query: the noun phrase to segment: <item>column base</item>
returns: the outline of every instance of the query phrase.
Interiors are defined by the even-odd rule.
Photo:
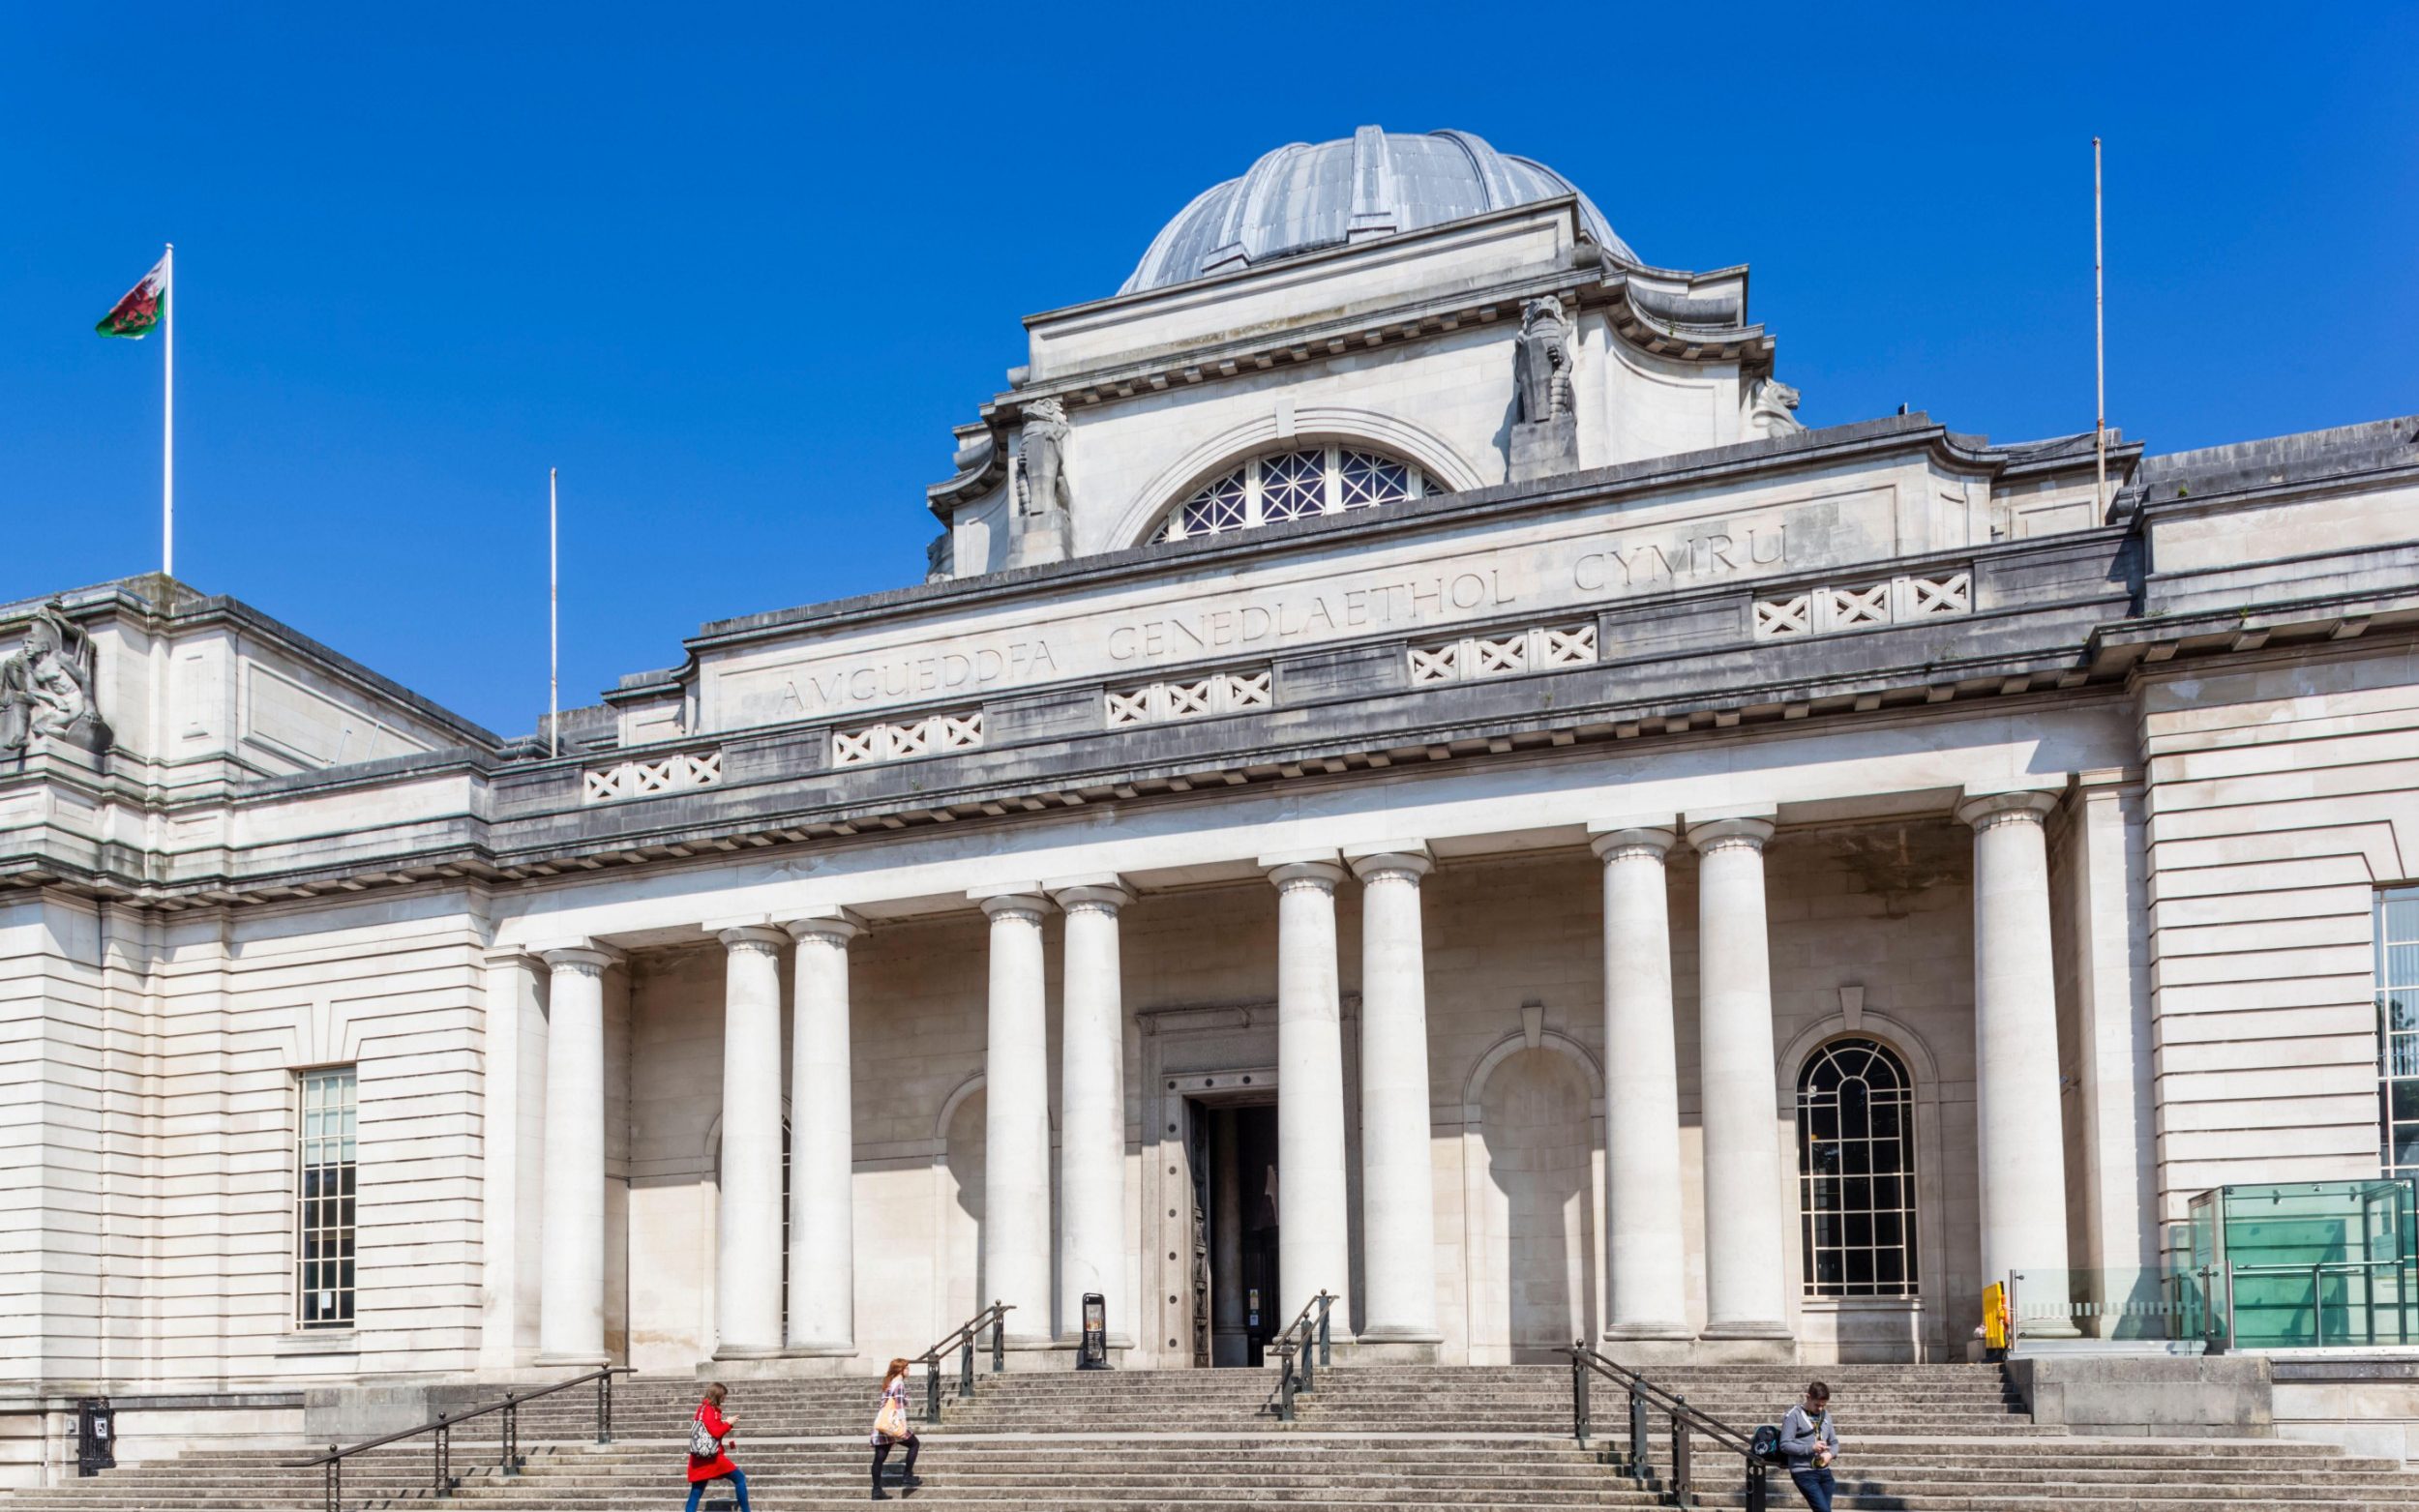
[[[1435,1364],[1441,1359],[1442,1335],[1389,1334],[1372,1330],[1351,1340],[1335,1340],[1332,1345],[1333,1363],[1337,1365]]]
[[[731,1345],[718,1347],[710,1357],[714,1362],[743,1362],[778,1358],[784,1353],[783,1346],[775,1345],[758,1346]]]
[[[550,1369],[578,1371],[601,1369],[612,1363],[609,1355],[600,1351],[594,1354],[581,1353],[552,1353],[540,1352],[531,1362],[534,1366]]]
[[[1694,1357],[1698,1364],[1737,1364],[1794,1363],[1797,1358],[1797,1344],[1784,1321],[1746,1320],[1708,1325],[1699,1335]]]
[[[1695,1364],[1700,1352],[1694,1332],[1683,1324],[1624,1324],[1607,1328],[1600,1337],[1599,1351],[1624,1366]]]

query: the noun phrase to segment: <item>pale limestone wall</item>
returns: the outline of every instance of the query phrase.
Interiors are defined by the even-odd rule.
[[[2158,1192],[2162,1218],[2183,1219],[2190,1196],[2222,1183],[2359,1178],[2376,1174],[2378,1150],[2373,931],[2374,887],[2410,878],[2419,850],[2419,672],[2404,650],[2318,662],[2293,661],[2200,678],[2172,673],[2144,682],[2141,724],[2149,782],[2147,834],[2159,1119]]]
[[[481,1115],[481,935],[459,894],[397,899],[352,908],[253,911],[234,929],[214,920],[174,921],[128,938],[118,916],[56,902],[8,910],[5,965],[11,1023],[25,1052],[10,1054],[6,1104],[23,1136],[10,1142],[26,1179],[11,1183],[5,1231],[24,1259],[11,1267],[9,1372],[17,1379],[213,1388],[240,1381],[468,1367],[479,1337]],[[296,1070],[344,1060],[359,1062],[358,1323],[350,1335],[300,1334],[294,1327],[292,1255]]]

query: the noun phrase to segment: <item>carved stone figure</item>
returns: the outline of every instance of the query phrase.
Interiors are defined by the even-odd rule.
[[[1578,467],[1577,420],[1570,375],[1570,324],[1561,300],[1550,296],[1528,301],[1523,305],[1520,334],[1516,340],[1517,418],[1509,430],[1508,474],[1516,482],[1572,471]]]
[[[1804,432],[1807,429],[1793,413],[1801,401],[1800,391],[1768,375],[1757,380],[1750,391],[1745,429],[1749,438],[1775,437]]]
[[[927,547],[927,572],[925,582],[946,581],[951,576],[952,533],[944,530],[930,541]]]
[[[1518,339],[1518,374],[1521,422],[1536,425],[1573,414],[1568,320],[1561,300],[1550,296],[1528,301],[1523,305],[1521,333]]]
[[[45,605],[28,625],[20,648],[0,662],[0,752],[23,752],[38,736],[96,751],[105,749],[111,739],[107,725],[101,720],[93,697],[95,655],[91,639],[65,616],[59,604]]]
[[[1071,430],[1061,401],[1045,398],[1027,406],[1022,430],[1022,468],[1025,486],[1021,513],[1037,515],[1066,508],[1069,500],[1063,471],[1063,446]]]

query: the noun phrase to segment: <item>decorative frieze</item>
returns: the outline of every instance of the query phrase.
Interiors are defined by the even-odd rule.
[[[1409,652],[1411,680],[1415,685],[1480,678],[1595,664],[1598,659],[1597,629],[1593,623],[1541,626],[1411,647]]]
[[[962,714],[940,713],[913,722],[875,724],[852,730],[832,731],[832,766],[843,767],[981,748],[984,738],[983,716],[980,710]]]
[[[626,760],[611,765],[586,769],[583,773],[582,803],[610,802],[719,786],[724,776],[720,750],[678,753],[658,757]]]
[[[1202,718],[1273,706],[1271,670],[1264,668],[1254,671],[1213,673],[1200,678],[1169,680],[1106,693],[1107,723],[1111,727]]]
[[[1753,607],[1753,637],[1760,641],[1803,637],[1971,612],[1972,598],[1970,570],[1928,576],[1901,576],[1852,586],[1818,586],[1801,592],[1757,599]]]

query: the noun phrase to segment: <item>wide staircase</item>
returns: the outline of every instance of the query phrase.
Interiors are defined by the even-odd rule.
[[[1595,1380],[1589,1443],[1574,1439],[1568,1367],[1370,1367],[1321,1369],[1291,1423],[1277,1421],[1274,1371],[1157,1371],[982,1377],[971,1401],[947,1393],[942,1422],[926,1428],[914,1505],[1000,1512],[1108,1506],[1145,1512],[1261,1512],[1268,1508],[1620,1507],[1668,1505],[1672,1425],[1659,1411],[1651,1415],[1651,1478],[1628,1476],[1628,1399],[1618,1385]],[[2275,1439],[2108,1439],[2034,1426],[1995,1368],[1955,1366],[1658,1367],[1650,1378],[1699,1411],[1744,1430],[1777,1419],[1809,1373],[1828,1379],[1842,1438],[1838,1506],[1897,1512],[2150,1508],[2170,1512],[2283,1512],[2419,1506],[2419,1480],[2396,1461],[2354,1457],[2328,1446]],[[691,1378],[631,1378],[615,1387],[612,1443],[597,1444],[594,1394],[582,1388],[520,1408],[521,1474],[498,1474],[500,1419],[477,1418],[453,1432],[451,1503],[462,1508],[642,1512],[685,1495],[683,1444],[699,1383]],[[871,1379],[737,1382],[726,1407],[740,1425],[733,1451],[763,1512],[859,1505],[867,1500]],[[322,1506],[321,1473],[280,1468],[300,1456],[248,1451],[132,1465],[90,1480],[0,1497],[0,1512],[310,1512]],[[433,1451],[425,1438],[345,1461],[344,1509],[429,1505]],[[1693,1440],[1694,1498],[1702,1505],[1744,1505],[1743,1462],[1698,1437]],[[1784,1474],[1774,1473],[1771,1506],[1798,1504]]]

